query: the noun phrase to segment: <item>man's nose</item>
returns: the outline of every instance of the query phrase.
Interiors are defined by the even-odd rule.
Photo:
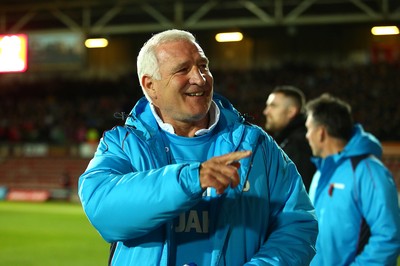
[[[197,67],[195,67],[191,70],[190,75],[190,83],[193,84],[197,84],[201,86],[205,84],[206,83],[206,79],[205,74],[201,72],[201,70]]]
[[[266,106],[263,111],[263,114],[266,115],[269,113],[269,109],[268,106]]]

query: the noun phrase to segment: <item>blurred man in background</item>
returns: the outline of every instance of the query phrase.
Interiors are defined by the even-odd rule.
[[[315,241],[317,233],[317,222],[314,215],[314,210],[295,166],[275,143],[272,138],[259,128],[247,122],[224,97],[214,94],[214,80],[209,68],[209,62],[204,52],[191,33],[179,30],[168,30],[153,36],[140,50],[137,63],[139,81],[145,95],[136,104],[123,127],[117,127],[104,133],[94,157],[79,181],[79,195],[84,209],[89,219],[105,240],[111,243],[110,265],[230,265],[308,265],[315,253]]]
[[[311,147],[317,169],[311,185],[309,194],[316,209],[319,226],[319,234],[317,238],[317,253],[312,262],[311,266],[374,265],[396,265],[396,261],[400,251],[400,217],[397,196],[397,191],[393,178],[388,170],[381,162],[382,150],[380,142],[372,135],[364,131],[360,124],[353,124],[351,109],[347,103],[337,98],[328,95],[324,95],[309,102],[306,107],[307,111],[307,138]]]
[[[266,131],[270,133],[279,145],[293,161],[302,177],[306,189],[308,192],[312,177],[315,171],[315,166],[311,161],[312,153],[305,136],[306,132],[305,123],[306,118],[304,112],[305,97],[302,91],[293,86],[277,86],[268,97],[266,103],[266,107],[263,112],[266,118],[266,122],[265,127]]]

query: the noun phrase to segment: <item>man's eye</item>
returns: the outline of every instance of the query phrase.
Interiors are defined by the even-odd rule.
[[[183,73],[188,72],[188,68],[184,67],[185,68],[180,68],[177,72]]]
[[[208,71],[208,65],[206,64],[202,65],[200,65],[200,69],[205,70],[203,71]]]

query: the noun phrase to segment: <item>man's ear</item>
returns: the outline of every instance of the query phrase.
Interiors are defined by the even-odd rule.
[[[152,77],[145,75],[143,76],[142,77],[141,82],[142,86],[146,92],[148,96],[152,99],[157,99],[157,96],[156,91],[154,87],[154,83]]]
[[[325,127],[324,126],[320,126],[318,130],[319,130],[318,135],[319,133],[319,138],[320,142],[323,142],[327,137],[327,132]]]
[[[292,119],[296,116],[299,111],[298,110],[295,106],[292,105],[288,107],[288,115],[289,119]]]

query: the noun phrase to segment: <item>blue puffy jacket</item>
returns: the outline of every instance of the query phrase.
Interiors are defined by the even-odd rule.
[[[370,134],[364,131],[361,125],[357,124],[354,129],[353,136],[341,153],[324,158],[314,159],[318,169],[314,177],[310,190],[310,194],[316,210],[319,226],[319,234],[317,240],[317,253],[312,262],[312,266],[371,265],[396,265],[396,261],[400,251],[400,216],[395,183],[389,171],[379,160],[382,154],[382,149],[378,140]],[[358,158],[362,158],[354,168],[352,164]]]
[[[174,241],[172,230],[172,220],[181,213],[191,208],[201,200],[202,192],[199,181],[199,168],[201,162],[177,164],[170,164],[159,128],[146,99],[142,97],[134,107],[124,127],[116,127],[104,134],[93,158],[79,180],[79,195],[85,212],[90,221],[106,241],[114,244],[111,260],[111,265],[169,265]],[[246,123],[229,102],[219,96],[214,96],[214,100],[221,110],[220,119],[217,126],[210,134],[218,134],[213,138],[215,147],[213,157],[240,150],[252,150],[252,157],[241,160],[239,171],[242,183],[234,189],[228,188],[218,201],[211,201],[210,215],[213,225],[212,265],[308,265],[315,253],[315,242],[317,234],[317,222],[314,214],[314,210],[295,166],[268,135],[260,128]]]

